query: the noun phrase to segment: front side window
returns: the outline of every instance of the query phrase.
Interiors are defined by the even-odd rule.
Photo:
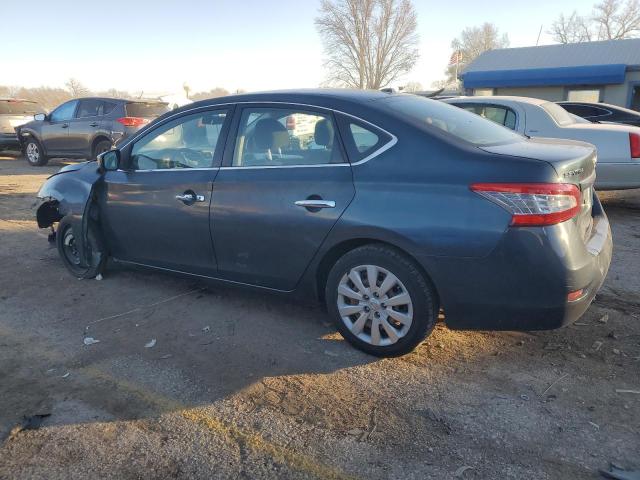
[[[201,168],[212,168],[215,153],[220,149],[219,142],[227,114],[227,110],[215,110],[184,116],[167,123],[150,132],[133,145],[131,153],[131,168],[138,170],[155,170]]]
[[[425,127],[438,129],[448,134],[478,146],[484,146],[492,144],[521,141],[521,137],[514,132],[480,116],[460,108],[442,102],[409,95],[397,95],[379,101],[386,103],[390,110]],[[464,107],[463,103],[458,106]]]
[[[337,140],[335,124],[331,114],[285,108],[247,108],[243,110],[236,140],[232,165],[238,167],[303,165],[318,165],[344,162]]]
[[[72,119],[78,102],[77,100],[73,100],[63,104],[54,110],[51,114],[50,119],[55,122],[60,121],[66,121]]]

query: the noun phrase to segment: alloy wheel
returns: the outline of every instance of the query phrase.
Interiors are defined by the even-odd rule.
[[[27,145],[26,149],[26,153],[28,160],[32,163],[36,163],[39,161],[40,155],[39,149],[37,144],[36,144],[32,142]]]
[[[388,270],[374,265],[361,265],[353,268],[343,276],[338,285],[337,307],[341,318],[348,329],[361,340],[374,346],[387,346],[395,343],[407,334],[413,321],[413,305],[410,294],[398,277]]]

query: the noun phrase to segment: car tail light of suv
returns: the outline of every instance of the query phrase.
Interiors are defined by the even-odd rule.
[[[577,186],[572,184],[540,183],[523,184],[513,183],[477,183],[470,186],[471,190],[501,206],[512,214],[511,226],[540,226],[551,225],[563,222],[572,218],[578,214],[581,208],[580,191]]]
[[[630,149],[631,153],[631,157],[635,159],[640,159],[640,134],[636,133],[629,133]]]
[[[122,117],[117,119],[118,122],[127,127],[138,127],[143,125],[149,122],[149,119],[145,118],[137,117],[132,117],[128,116],[126,117]]]

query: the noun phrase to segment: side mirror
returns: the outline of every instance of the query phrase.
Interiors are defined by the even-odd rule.
[[[43,113],[38,113],[34,115],[34,119],[37,121],[43,121],[46,119],[46,115]]]
[[[101,171],[114,171],[118,169],[120,164],[120,151],[116,149],[99,154],[97,157],[98,164]]]

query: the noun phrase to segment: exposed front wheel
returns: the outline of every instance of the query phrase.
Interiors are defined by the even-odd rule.
[[[60,222],[56,236],[57,247],[61,258],[65,266],[72,274],[78,278],[93,278],[103,271],[107,257],[100,245],[97,234],[94,227],[90,225],[87,237],[87,254],[88,262],[83,259],[80,253],[79,241],[76,232],[68,218],[63,218]]]
[[[35,166],[43,166],[47,164],[48,160],[41,146],[37,140],[33,139],[29,139],[26,144],[24,148],[24,153],[27,160],[30,165]]]
[[[325,296],[328,309],[343,337],[357,348],[373,355],[384,357],[399,356],[410,352],[430,333],[436,323],[438,309],[436,293],[430,282],[418,269],[412,260],[394,248],[376,244],[360,247],[344,255],[330,271],[326,285]]]

